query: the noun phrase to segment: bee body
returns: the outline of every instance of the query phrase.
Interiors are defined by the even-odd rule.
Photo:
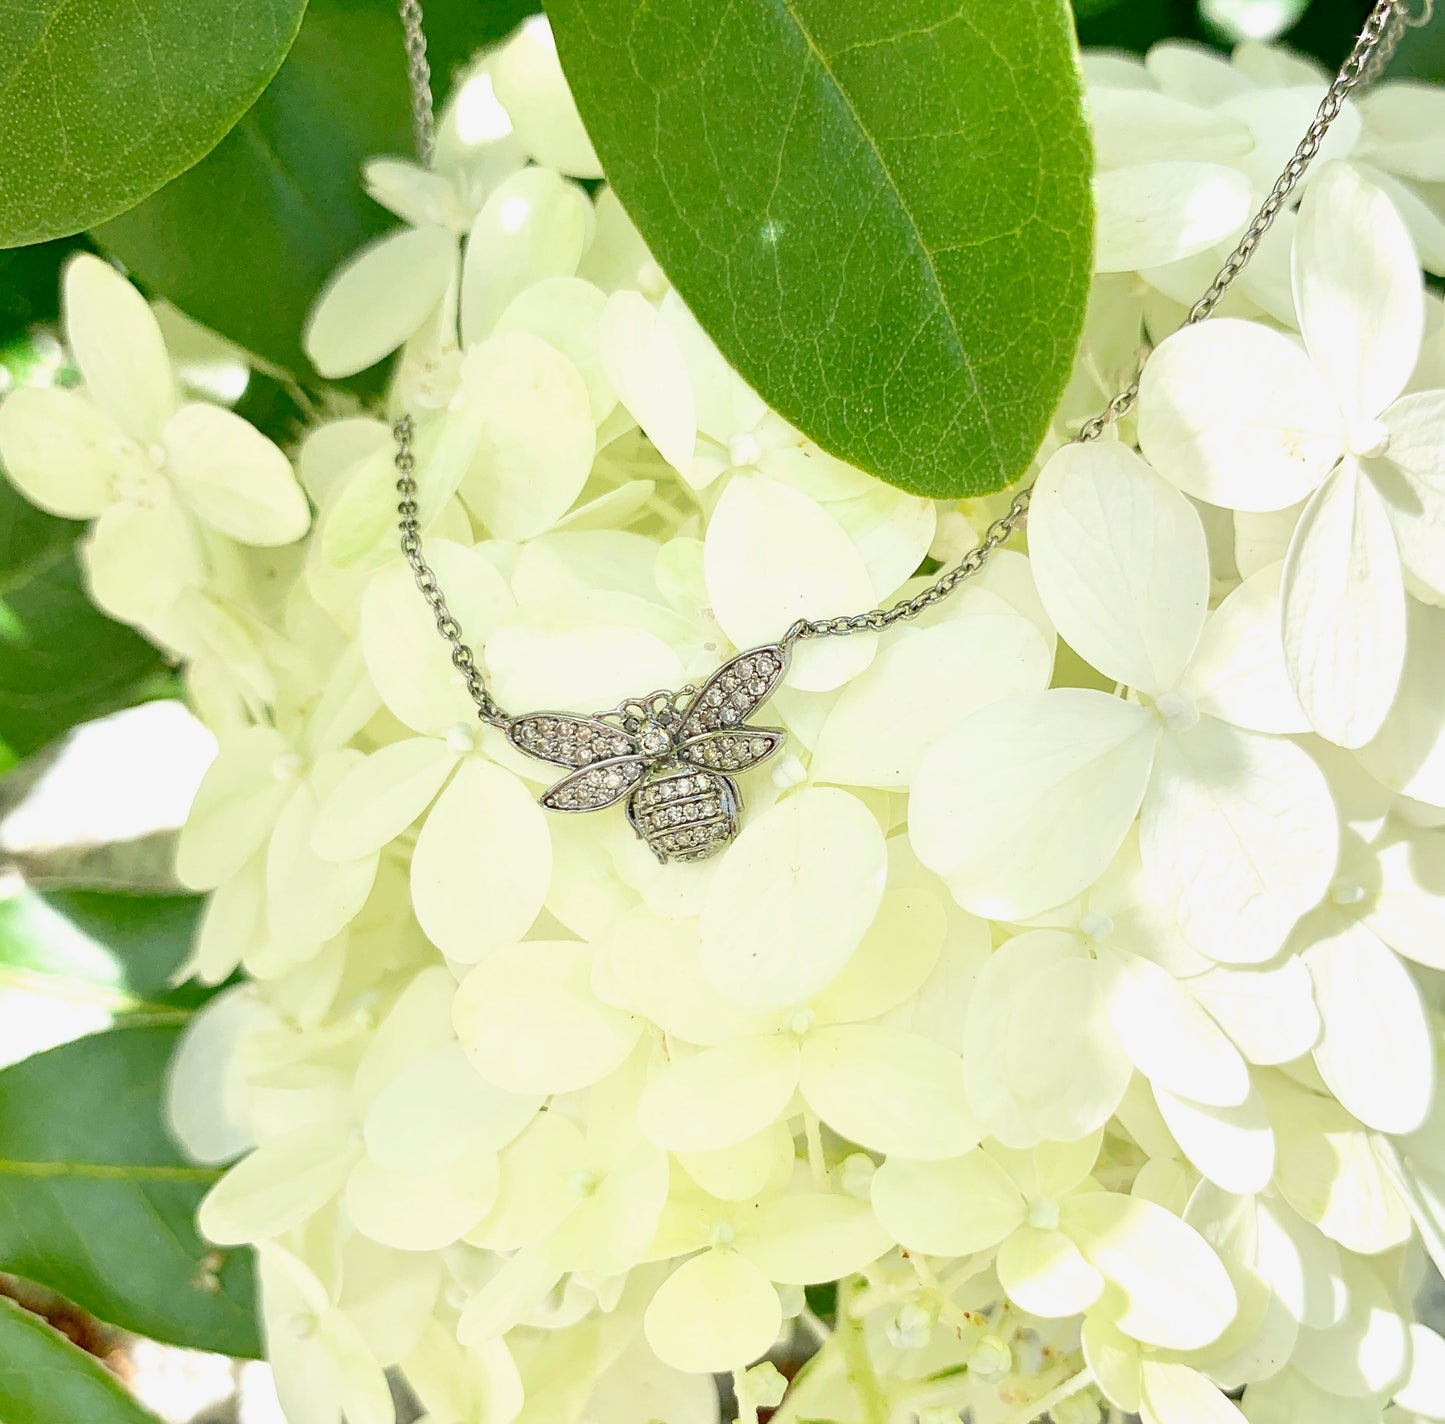
[[[675,764],[656,773],[630,794],[626,809],[628,821],[661,862],[702,860],[716,853],[736,834],[741,798],[735,783],[724,774]]]

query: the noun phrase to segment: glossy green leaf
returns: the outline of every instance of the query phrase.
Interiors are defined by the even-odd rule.
[[[0,1297],[0,1419],[6,1424],[130,1424],[160,1424],[155,1415],[144,1409],[101,1363],[69,1342],[47,1323],[6,1298]]]
[[[0,1072],[0,1268],[48,1285],[103,1320],[162,1341],[238,1356],[259,1354],[250,1253],[215,1251],[197,1235],[192,1219],[201,1197],[220,1174],[188,1163],[166,1134],[161,1109],[165,1069],[180,1030],[167,1026],[120,1027],[35,1056]]]
[[[410,155],[413,150],[411,115],[400,26],[392,0],[313,0],[289,58],[266,93],[206,159],[144,203],[95,233],[148,287],[275,366],[315,380],[299,344],[305,317],[324,280],[341,261],[396,220],[364,194],[359,176],[364,159],[377,154]],[[505,35],[537,6],[524,0],[435,0],[426,7],[427,32],[439,99],[451,75],[473,52]]]
[[[159,651],[132,630],[105,617],[89,602],[72,545],[82,527],[44,514],[29,504],[0,474],[0,741],[24,758],[76,724],[139,701],[166,671]]]
[[[306,0],[145,0],[0,0],[0,246],[16,246],[74,233],[127,209],[205,155],[255,100],[280,65],[300,24]]]
[[[673,282],[725,354],[768,402],[829,450],[905,489],[942,497],[996,490],[1020,475],[1035,451],[1067,378],[1082,324],[1091,257],[1090,154],[1067,0],[891,0],[741,0],[548,0],[564,67],[609,178]]]
[[[205,1001],[216,991],[194,983],[172,987],[172,977],[191,950],[204,898],[197,896],[27,890],[0,900],[0,979],[43,989],[55,984],[54,991],[104,1004],[119,1012],[185,1010]]]

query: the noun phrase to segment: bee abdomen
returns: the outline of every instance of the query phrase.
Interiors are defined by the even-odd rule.
[[[632,793],[626,809],[630,822],[660,860],[692,861],[704,859],[720,850],[736,833],[740,800],[733,781],[719,773],[688,768],[665,772],[650,779]]]

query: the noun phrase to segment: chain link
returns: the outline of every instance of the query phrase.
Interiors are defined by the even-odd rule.
[[[432,611],[438,632],[451,645],[451,661],[460,673],[483,721],[499,727],[506,727],[512,720],[492,698],[477,666],[473,650],[464,640],[461,625],[451,613],[436,575],[424,557],[421,530],[419,523],[413,442],[414,431],[411,416],[405,415],[396,421],[393,430],[396,447],[395,464],[397,471],[398,513],[401,549],[422,594]]]
[[[1413,17],[1405,0],[1376,0],[1352,49],[1324,96],[1307,131],[1240,240],[1185,320],[1190,326],[1208,319],[1228,292],[1310,166],[1350,92],[1375,80],[1397,47],[1404,25],[1425,23],[1434,0],[1424,0],[1423,14]],[[883,631],[899,622],[910,620],[947,599],[964,582],[982,572],[993,554],[1025,523],[1033,486],[1017,489],[1006,512],[989,526],[982,541],[923,591],[885,607],[823,619],[798,619],[781,640],[788,647],[800,640]],[[483,721],[504,727],[510,720],[488,693],[458,622],[451,615],[434,573],[424,559],[417,512],[412,418],[404,415],[395,425],[399,525],[402,550],[436,619],[438,630],[452,647],[452,661],[462,674]],[[401,0],[399,11],[404,27],[418,152],[424,163],[431,163],[435,129],[421,0]],[[1073,443],[1093,442],[1133,409],[1141,387],[1137,378],[1077,430]]]
[[[424,166],[431,167],[435,144],[435,116],[421,0],[400,0],[399,14],[403,27],[415,140],[418,156]]]

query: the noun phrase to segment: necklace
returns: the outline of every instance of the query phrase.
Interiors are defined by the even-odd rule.
[[[515,748],[568,772],[540,797],[544,808],[559,813],[587,813],[626,800],[626,818],[661,862],[699,860],[717,853],[737,835],[743,800],[732,775],[758,766],[786,745],[785,731],[748,725],[748,719],[771,696],[786,674],[793,646],[801,640],[885,631],[941,603],[978,573],[1026,520],[1033,486],[1017,489],[1005,513],[989,526],[982,541],[922,592],[884,607],[817,620],[797,619],[776,642],[737,655],[699,685],[649,693],[588,717],[566,712],[506,713],[493,698],[425,554],[418,512],[413,420],[405,414],[394,425],[400,547],[483,723],[501,730]],[[1211,317],[1297,187],[1352,90],[1373,81],[1392,55],[1409,14],[1402,0],[1377,0],[1351,50],[1334,78],[1301,140],[1237,244],[1185,319],[1188,326]],[[423,164],[432,162],[435,122],[421,0],[401,0],[399,11],[403,26],[417,148]],[[1140,388],[1137,378],[1076,432],[1073,443],[1094,442],[1134,407]]]

